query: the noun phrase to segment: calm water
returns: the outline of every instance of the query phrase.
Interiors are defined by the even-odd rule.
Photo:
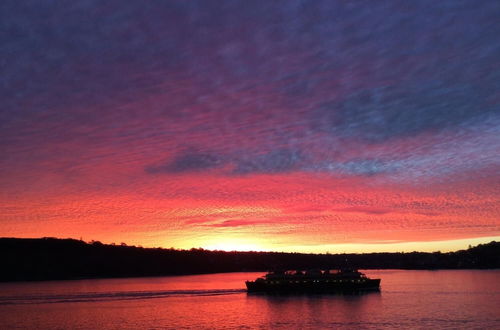
[[[140,328],[193,329],[261,329],[376,328],[481,329],[500,329],[500,270],[482,271],[418,271],[383,270],[379,271],[366,271],[367,275],[382,278],[382,292],[359,295],[268,296],[247,294],[244,290],[244,280],[255,278],[263,273],[240,273],[171,277],[66,281],[0,284],[0,328],[5,329],[13,328],[46,329],[135,329]]]

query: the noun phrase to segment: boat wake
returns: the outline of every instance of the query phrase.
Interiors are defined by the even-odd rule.
[[[59,303],[84,302],[99,302],[121,300],[150,299],[157,298],[180,297],[212,296],[244,293],[246,290],[242,289],[221,289],[219,290],[176,290],[154,291],[97,292],[92,292],[68,294],[37,295],[25,296],[6,296],[0,297],[0,305],[36,304]]]

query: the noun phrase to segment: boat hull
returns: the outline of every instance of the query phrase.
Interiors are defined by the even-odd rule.
[[[313,280],[307,281],[246,281],[247,292],[268,292],[272,293],[305,292],[324,293],[347,292],[370,291],[376,291],[380,289],[380,279],[367,279],[363,281],[350,280],[336,281],[317,281]]]

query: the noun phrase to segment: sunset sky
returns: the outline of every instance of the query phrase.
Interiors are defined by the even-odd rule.
[[[159,247],[318,252],[423,251],[452,250],[500,239],[500,1],[417,1],[94,1],[1,1],[0,10],[0,236],[73,238]]]

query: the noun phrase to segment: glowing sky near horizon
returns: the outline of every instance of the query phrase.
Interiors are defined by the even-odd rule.
[[[75,1],[4,1],[0,5],[0,237],[67,237],[161,247],[319,252],[449,250],[500,238],[500,2],[496,1],[363,1],[146,1]]]

